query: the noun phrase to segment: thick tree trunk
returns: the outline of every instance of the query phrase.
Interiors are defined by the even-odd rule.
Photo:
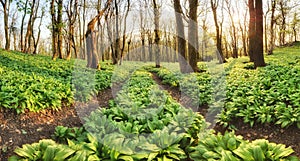
[[[254,67],[262,67],[266,66],[264,59],[263,44],[263,9],[262,0],[255,0],[255,8],[256,16],[255,14],[256,20],[255,24],[256,26],[256,34],[255,38],[256,42],[255,48],[254,59]]]
[[[194,72],[198,72],[197,60],[198,50],[198,29],[197,16],[197,12],[198,0],[189,0],[189,18],[188,37],[188,47],[189,63],[191,67]],[[187,71],[190,72],[192,71]]]
[[[186,49],[185,31],[184,30],[183,17],[182,19],[183,14],[182,9],[180,4],[180,0],[174,0],[174,6],[176,21],[177,39],[177,47],[179,55],[179,59],[180,69],[182,73],[186,73],[188,68]]]
[[[99,63],[98,56],[96,52],[97,52],[96,43],[95,44],[96,38],[95,31],[95,26],[99,19],[104,13],[107,9],[112,1],[113,0],[108,0],[104,9],[101,10],[88,24],[87,31],[85,35],[86,40],[87,52],[87,56],[88,60],[87,67],[96,69],[100,69]]]

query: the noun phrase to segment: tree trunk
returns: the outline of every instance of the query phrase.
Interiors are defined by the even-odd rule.
[[[180,69],[182,73],[186,73],[188,68],[187,58],[186,49],[186,45],[185,34],[183,21],[182,17],[183,15],[182,9],[180,4],[180,0],[174,0],[174,6],[176,21],[177,39],[177,47],[179,55],[180,55],[179,58]]]
[[[23,13],[21,24],[21,26],[20,30],[21,28],[20,35],[21,33],[20,38],[20,48],[22,52],[24,49],[23,35],[24,29],[24,23],[27,12],[27,8],[28,2],[30,0],[26,0],[25,3],[25,7],[23,9],[24,12]]]
[[[255,31],[256,25],[255,21],[256,23],[255,11],[254,4],[254,0],[250,0],[248,1],[250,17],[249,26],[249,35],[248,33],[249,39],[249,54],[248,54],[250,58],[250,62],[254,62],[254,55],[256,43],[254,42],[256,42],[255,37],[256,39],[255,33],[256,35]]]
[[[189,0],[189,18],[188,37],[188,50],[189,60],[189,64],[194,72],[198,72],[197,60],[198,50],[198,29],[197,16],[197,12],[198,0]],[[187,72],[191,72],[193,71],[189,71]]]
[[[218,56],[219,62],[220,63],[225,63],[226,61],[223,54],[222,47],[222,32],[220,32],[220,27],[218,23],[217,12],[217,7],[219,5],[215,3],[218,3],[213,1],[213,0],[211,0],[211,5],[213,13],[214,20],[216,31],[216,44],[218,52],[219,52],[220,56]]]
[[[275,34],[274,29],[275,31],[274,26],[276,21],[275,20],[275,14],[276,4],[276,0],[272,0],[271,3],[271,13],[270,28],[270,40],[269,44],[268,55],[272,55],[273,53],[275,40],[274,37],[274,32]]]
[[[88,24],[87,31],[85,35],[86,39],[87,50],[87,54],[88,62],[87,67],[96,69],[100,69],[98,57],[96,52],[97,52],[95,40],[96,39],[95,30],[94,32],[95,25],[98,21],[101,16],[102,16],[109,6],[112,1],[113,0],[108,0],[104,9],[101,10]]]
[[[160,48],[159,44],[160,40],[159,29],[159,20],[160,16],[159,9],[157,5],[156,0],[153,0],[154,17],[154,23],[155,27],[154,31],[155,37],[154,41],[156,45],[155,49],[156,61],[156,68],[159,68],[160,66]]]
[[[53,0],[51,1],[50,10],[51,14],[52,26],[52,60],[56,60],[58,56],[57,47],[57,28],[56,26],[57,22],[55,12],[55,0]]]
[[[5,50],[10,50],[10,38],[9,33],[10,35],[9,30],[9,21],[8,23],[9,14],[10,0],[2,0],[0,1],[1,3],[3,8],[4,16],[4,22],[5,38],[6,41],[5,46]]]
[[[264,59],[263,44],[263,9],[262,0],[255,0],[255,8],[256,16],[255,14],[256,20],[255,24],[256,26],[256,35],[255,37],[256,43],[254,57],[254,67],[262,67],[266,66]]]
[[[60,59],[63,59],[63,22],[62,18],[63,14],[63,0],[58,0],[58,11],[57,22],[56,26],[57,24],[58,44],[58,55]]]

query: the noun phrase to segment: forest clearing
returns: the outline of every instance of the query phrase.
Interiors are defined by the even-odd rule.
[[[180,161],[271,161],[300,161],[300,1],[296,0],[148,0],[0,0],[0,161],[171,161],[175,160]]]
[[[251,157],[278,158],[286,159],[289,155],[299,156],[300,152],[299,85],[300,59],[299,50],[300,44],[295,42],[295,46],[275,49],[274,54],[266,57],[267,67],[252,70],[253,64],[247,63],[249,58],[245,57],[229,60],[224,65],[226,73],[226,97],[225,106],[218,118],[218,122],[213,131],[207,131],[204,118],[205,113],[213,112],[211,78],[206,63],[199,63],[199,68],[206,72],[184,75],[177,71],[171,71],[164,67],[156,68],[150,63],[146,63],[138,67],[131,62],[119,68],[103,62],[102,70],[95,72],[95,84],[88,86],[89,77],[81,77],[75,81],[71,81],[74,77],[73,70],[74,61],[51,61],[51,57],[43,56],[34,56],[16,52],[8,52],[1,50],[0,68],[1,80],[0,102],[1,106],[1,158],[4,160],[13,155],[29,160],[40,159],[47,157],[60,160],[84,160],[88,158],[94,160],[146,160],[150,157],[154,160],[164,159],[175,160],[182,160],[189,159],[198,160],[212,158],[230,160]],[[184,92],[193,101],[200,100],[198,112],[184,107],[184,102],[177,103],[180,97],[180,89],[195,85],[202,90],[198,93],[192,88]],[[124,82],[113,97],[114,82]],[[82,103],[91,99],[99,105],[99,109],[88,102]],[[187,81],[195,75],[198,85]],[[78,93],[71,88],[80,89],[76,86],[86,86]],[[156,133],[143,139],[142,134]],[[255,148],[259,149],[261,157],[255,153]],[[77,65],[75,68],[85,68],[85,63],[81,66]],[[234,139],[230,144],[226,138]],[[227,133],[234,129],[235,133]],[[164,63],[174,65],[179,63]],[[275,147],[281,149],[275,152]],[[203,154],[208,150],[210,154]]]

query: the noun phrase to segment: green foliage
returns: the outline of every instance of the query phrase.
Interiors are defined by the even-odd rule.
[[[269,141],[262,139],[255,140],[251,142],[243,140],[241,136],[236,136],[233,132],[229,133],[226,132],[224,135],[219,134],[215,135],[210,135],[204,136],[203,140],[199,142],[199,144],[195,147],[190,148],[191,151],[190,156],[193,160],[207,160],[236,161],[245,160],[254,161],[258,161],[273,160],[271,161],[280,160],[291,160],[295,161],[300,160],[296,157],[289,156],[294,152],[290,147],[286,148],[285,145],[272,143],[269,143]]]
[[[106,88],[110,86],[110,78],[112,74],[112,68],[103,65],[107,70],[99,72],[100,71],[91,71],[85,68],[83,64],[78,64],[74,68],[74,60],[70,61],[60,60],[52,61],[50,57],[42,56],[33,56],[28,54],[24,54],[16,52],[9,52],[0,50],[0,107],[13,109],[18,113],[29,111],[37,112],[47,108],[51,108],[57,110],[61,108],[63,104],[68,106],[73,103],[75,99],[79,101],[87,101],[94,94],[98,91]],[[95,75],[91,75],[92,72]]]
[[[172,99],[167,93],[160,91],[158,87],[151,78],[151,74],[143,70],[137,70],[126,80],[123,87],[116,97],[116,101],[111,101],[109,108],[101,108],[94,111],[89,116],[85,118],[84,128],[71,128],[58,126],[55,131],[54,136],[58,143],[51,140],[41,140],[39,143],[27,144],[22,147],[15,150],[16,156],[12,156],[9,160],[83,160],[114,160],[135,161],[139,160],[148,161],[152,160],[156,161],[167,160],[186,160],[190,158],[196,160],[242,160],[245,156],[259,160],[263,159],[276,160],[299,160],[290,156],[294,151],[290,148],[285,148],[285,145],[270,143],[265,140],[259,140],[249,143],[233,133],[218,134],[216,135],[212,133],[214,131],[205,130],[207,125],[203,117],[189,109],[185,109]]]

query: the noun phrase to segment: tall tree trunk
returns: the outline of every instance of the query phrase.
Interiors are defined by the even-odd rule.
[[[57,43],[57,29],[56,25],[57,23],[55,11],[55,0],[51,0],[50,10],[51,14],[52,28],[52,60],[56,60],[58,56]]]
[[[152,46],[152,34],[150,30],[147,31],[148,39],[148,47],[149,59],[148,59],[151,63],[153,61],[153,57]]]
[[[160,48],[159,44],[160,40],[160,37],[159,32],[160,34],[159,27],[159,21],[160,15],[158,6],[156,2],[156,0],[153,0],[154,17],[154,23],[155,27],[154,31],[155,37],[154,41],[156,45],[155,49],[155,53],[156,57],[155,59],[156,61],[156,65],[155,65],[158,69],[160,66]]]
[[[33,0],[30,7],[31,7],[31,11],[30,16],[28,21],[27,30],[25,37],[25,41],[24,48],[22,52],[29,53],[33,52],[31,50],[31,39],[33,32],[33,20],[35,17],[35,15],[37,8],[35,8],[36,2],[37,1]]]
[[[197,16],[197,12],[198,0],[189,0],[189,18],[188,37],[188,47],[189,63],[191,67],[194,72],[198,72],[197,60],[198,50],[198,29]],[[190,72],[192,71],[187,71]]]
[[[63,14],[63,0],[58,0],[58,11],[57,22],[56,26],[57,24],[58,44],[58,55],[60,59],[63,59],[63,22],[62,18]]]
[[[273,53],[275,40],[274,35],[275,34],[274,29],[275,31],[274,26],[276,21],[275,20],[275,14],[276,4],[276,0],[271,0],[271,13],[270,28],[270,39],[269,44],[268,55],[272,55]]]
[[[115,34],[114,32],[115,36],[114,48],[114,52],[112,53],[114,58],[113,60],[113,64],[117,64],[119,60],[120,42],[119,27],[119,8],[117,2],[117,0],[114,0],[115,18]]]
[[[32,34],[31,37],[32,35],[33,45],[33,52],[31,53],[36,54],[37,54],[37,49],[40,38],[41,29],[42,21],[42,20],[44,16],[45,11],[42,8],[42,12],[40,17],[40,21],[38,27],[38,31],[37,38],[35,38],[35,35],[34,35],[32,30]],[[37,3],[36,5],[36,9],[35,9],[32,21],[32,25],[31,25],[33,29],[33,27],[35,22],[38,16],[37,17],[39,7],[40,5],[40,1],[35,2]]]
[[[120,62],[120,66],[122,63],[124,52],[126,41],[126,28],[127,18],[129,13],[130,7],[130,0],[127,0],[127,5],[126,9],[127,7],[126,11],[123,24],[124,25],[123,36],[122,41],[122,45],[120,53],[121,57]],[[129,51],[130,50],[126,51],[129,52]]]
[[[216,43],[217,49],[220,55],[219,57],[218,55],[219,63],[225,63],[226,61],[223,54],[222,47],[222,33],[218,22],[217,13],[218,4],[217,3],[219,2],[214,2],[214,0],[211,0],[211,5],[213,13],[214,20],[216,31]]]
[[[88,62],[87,67],[93,68],[96,69],[100,69],[100,66],[98,62],[99,62],[97,54],[96,43],[95,44],[96,38],[95,31],[95,26],[99,19],[104,13],[110,5],[110,4],[112,1],[113,0],[109,0],[106,2],[106,6],[88,23],[87,31],[85,35],[86,39],[87,50],[87,54]]]
[[[256,42],[255,48],[254,59],[254,67],[261,67],[266,66],[264,59],[263,44],[263,9],[262,0],[255,0],[255,15],[256,19],[255,23],[256,27],[256,34],[255,38]]]
[[[20,48],[22,52],[24,49],[24,44],[23,40],[24,42],[23,37],[24,27],[24,23],[27,12],[27,8],[28,2],[30,0],[26,0],[25,3],[25,5],[23,9],[24,12],[23,13],[21,24],[21,26],[20,30],[21,28],[20,35],[21,33],[20,38]]]
[[[287,2],[283,1],[279,1],[281,15],[282,19],[280,27],[280,45],[284,45],[285,44],[285,40],[286,26],[286,8],[285,3]]]
[[[5,38],[6,41],[5,46],[5,50],[10,50],[10,38],[9,34],[10,36],[9,29],[9,24],[8,20],[9,16],[10,0],[2,0],[0,1],[1,3],[3,8],[4,16],[4,22]]]
[[[186,73],[188,68],[186,49],[185,30],[184,32],[183,16],[182,18],[183,14],[182,9],[180,4],[180,0],[174,0],[174,6],[176,21],[177,40],[177,45],[178,53],[180,54],[179,59],[180,69],[182,73]]]
[[[248,1],[250,17],[249,26],[249,48],[248,46],[249,52],[250,62],[254,62],[254,55],[256,43],[254,42],[256,42],[255,37],[256,39],[255,33],[256,35],[255,31],[256,25],[255,21],[256,23],[255,11],[254,4],[254,0],[250,0]]]

